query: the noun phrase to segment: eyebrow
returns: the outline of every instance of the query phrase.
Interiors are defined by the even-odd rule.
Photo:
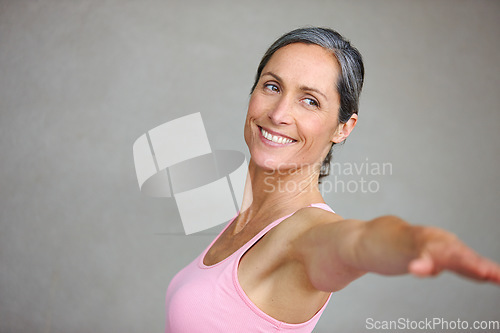
[[[305,91],[310,91],[315,92],[321,95],[326,100],[328,100],[327,96],[322,92],[319,90],[315,88],[303,85],[302,84],[299,88],[300,90]],[[280,82],[283,82],[282,78],[278,75],[272,72],[269,71],[264,73],[261,76],[269,75],[273,77]]]

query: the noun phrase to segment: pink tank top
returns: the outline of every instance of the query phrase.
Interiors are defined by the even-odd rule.
[[[312,331],[325,308],[330,298],[325,303],[321,309],[308,321],[297,324],[293,324],[282,322],[273,318],[262,311],[249,299],[239,284],[237,273],[238,265],[243,254],[270,230],[294,213],[292,213],[273,222],[265,228],[239,249],[223,260],[211,266],[204,265],[203,260],[206,254],[216,240],[232,222],[232,219],[221,233],[214,240],[198,257],[173,278],[167,290],[166,297],[166,333],[213,333],[222,332],[226,333],[287,332],[304,333]],[[309,205],[312,207],[317,207],[333,212],[329,206],[322,203]]]

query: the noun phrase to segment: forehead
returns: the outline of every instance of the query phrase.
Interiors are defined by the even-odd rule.
[[[336,86],[341,70],[333,52],[315,44],[293,43],[278,49],[273,55],[262,71],[263,74],[269,71],[279,75],[283,80],[302,85],[306,85],[315,87],[327,92],[332,90],[336,92]]]

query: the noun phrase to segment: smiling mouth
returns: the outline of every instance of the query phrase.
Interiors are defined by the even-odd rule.
[[[279,144],[287,144],[291,143],[296,142],[296,140],[276,135],[274,135],[266,131],[266,130],[259,126],[259,128],[263,137],[272,142]]]

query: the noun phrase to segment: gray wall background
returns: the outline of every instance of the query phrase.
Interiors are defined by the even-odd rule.
[[[171,277],[206,247],[220,228],[185,237],[174,201],[144,197],[138,190],[132,156],[132,142],[146,131],[169,120],[200,111],[213,149],[232,149],[247,152],[242,133],[248,95],[259,59],[269,44],[282,33],[303,25],[329,26],[348,36],[364,55],[367,73],[358,126],[344,146],[338,149],[333,160],[338,163],[392,163],[393,173],[385,176],[362,175],[381,186],[376,193],[328,192],[325,200],[344,217],[368,219],[391,212],[413,223],[432,225],[450,230],[479,252],[500,262],[499,192],[500,102],[500,1],[417,1],[413,0],[343,1],[141,1],[123,0],[31,1],[1,0],[0,11],[0,332],[161,332],[164,328],[164,292]],[[365,318],[383,320],[438,318],[449,320],[500,320],[500,293],[498,287],[474,283],[445,273],[438,278],[425,280],[408,277],[366,276],[334,295],[315,332],[365,332]],[[360,181],[360,176],[340,176],[343,181]]]

